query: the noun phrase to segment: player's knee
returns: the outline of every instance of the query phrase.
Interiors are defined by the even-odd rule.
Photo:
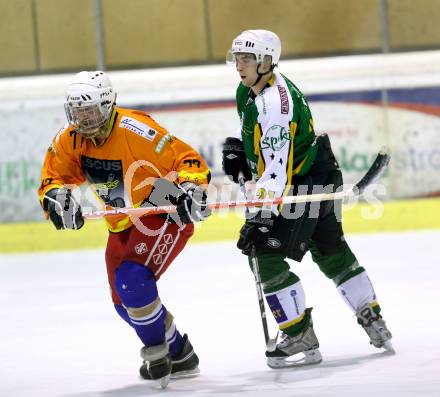
[[[125,307],[140,307],[149,304],[155,300],[158,296],[156,281],[152,272],[148,267],[134,262],[124,261],[115,271],[115,288],[122,302]]]
[[[288,263],[284,260],[285,256],[280,254],[258,254],[258,264],[261,281],[263,284],[275,278],[281,274],[289,271],[289,267]],[[252,272],[253,270],[253,266],[251,258],[249,258],[249,266]]]
[[[322,249],[318,254],[312,252],[312,256],[314,260],[318,265],[321,271],[338,286],[351,278],[364,271],[364,268],[360,266],[355,256],[347,245],[339,247],[341,248],[335,251],[322,253]]]
[[[280,290],[299,281],[298,276],[291,272],[289,265],[285,260],[285,256],[280,254],[262,254],[258,256],[259,273],[262,286],[265,293],[270,293],[274,291]],[[252,271],[253,271],[253,267],[251,259],[249,259],[249,264]]]

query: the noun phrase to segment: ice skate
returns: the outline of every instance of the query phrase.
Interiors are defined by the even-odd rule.
[[[378,348],[383,348],[392,353],[396,353],[391,344],[392,333],[387,329],[385,322],[380,315],[375,313],[370,303],[368,303],[363,305],[356,311],[356,315],[359,323],[364,329],[368,335],[370,339],[370,344]]]
[[[271,368],[275,369],[293,367],[297,367],[319,363],[323,360],[319,349],[319,343],[313,329],[312,321],[310,315],[311,309],[306,309],[306,315],[309,315],[309,321],[304,330],[298,335],[292,337],[285,334],[283,334],[283,339],[278,343],[273,351],[266,351],[267,365]]]
[[[186,377],[191,377],[196,375],[200,372],[198,367],[199,361],[198,357],[195,352],[189,340],[187,335],[185,334],[182,339],[183,339],[183,347],[182,351],[178,356],[171,359],[171,369],[169,374],[171,379],[176,379]],[[155,379],[150,375],[150,371],[148,369],[148,363],[144,362],[140,369],[140,374],[143,378],[147,380],[151,380]]]
[[[200,372],[198,367],[199,359],[194,350],[187,336],[186,333],[183,337],[183,343],[184,343],[182,351],[177,357],[172,358],[172,363],[171,378],[174,379],[185,377],[189,377],[194,376]]]
[[[141,352],[141,356],[143,359],[143,364],[140,368],[140,374],[142,378],[150,380],[158,380],[162,388],[166,388],[170,379],[172,364],[170,355],[168,350],[168,346],[165,342],[164,344],[147,347],[147,346],[142,347]]]

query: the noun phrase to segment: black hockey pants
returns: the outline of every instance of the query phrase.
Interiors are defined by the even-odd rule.
[[[328,278],[336,279],[338,284],[353,276],[353,272],[348,270],[357,260],[345,241],[341,221],[341,202],[324,201],[315,203],[305,203],[284,205],[276,219],[269,238],[274,239],[276,244],[257,252],[261,279],[266,293],[272,292],[298,281],[298,277],[289,271],[289,266],[284,259],[287,257],[300,262],[307,251],[310,250],[314,261]],[[305,176],[295,176],[292,185],[289,195],[296,195],[326,193],[333,192],[343,185],[341,172],[332,151],[327,134],[318,138],[318,153],[312,168]],[[360,267],[356,267],[355,274],[364,270]]]

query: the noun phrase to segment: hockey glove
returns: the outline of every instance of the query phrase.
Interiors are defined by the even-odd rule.
[[[57,229],[79,229],[84,225],[84,220],[80,206],[72,195],[70,189],[62,188],[58,188],[47,191],[43,200],[43,208],[48,214],[50,219]]]
[[[181,223],[185,224],[189,224],[205,220],[210,216],[212,211],[207,206],[207,195],[206,191],[202,186],[198,186],[190,182],[185,182],[180,186],[181,190],[181,194],[177,198],[176,206],[177,208],[177,214]]]
[[[246,220],[240,231],[240,236],[236,246],[242,251],[242,253],[249,256],[251,254],[252,246],[255,246],[256,252],[268,247],[268,241],[271,230],[274,224],[275,215],[261,210],[256,213],[254,217]]]
[[[232,178],[233,182],[238,183],[238,178],[241,172],[246,182],[252,179],[252,174],[247,162],[242,141],[236,138],[232,137],[228,137],[223,144],[223,148],[222,152],[223,156],[222,163],[222,167],[224,172],[228,177]]]

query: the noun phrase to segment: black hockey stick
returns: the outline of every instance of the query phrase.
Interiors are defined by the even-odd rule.
[[[380,177],[389,163],[390,159],[389,150],[384,146],[379,152],[372,164],[360,181],[354,185],[351,189],[335,193],[317,194],[298,196],[285,196],[278,199],[283,203],[294,203],[343,199],[347,197],[361,195],[365,190],[367,186]],[[275,338],[270,338],[268,328],[260,275],[258,261],[256,254],[255,246],[252,246],[250,258],[254,275],[258,298],[261,318],[263,327],[265,341],[268,352],[275,348],[279,330]],[[245,200],[249,203],[246,196],[245,179],[240,175],[239,180],[240,189]],[[245,205],[247,214],[249,212],[248,205]],[[276,200],[272,200],[273,204],[277,204]],[[264,202],[270,204],[267,200]]]
[[[265,343],[267,344],[269,340],[269,335],[266,315],[264,303],[261,283],[261,279],[259,273],[259,269],[258,260],[256,254],[255,246],[252,246],[251,253],[250,257],[251,257],[252,266],[254,275],[260,311],[265,339]]]
[[[355,194],[360,195],[364,192],[365,188],[382,175],[388,165],[390,161],[390,156],[388,147],[383,146],[379,152],[376,158],[366,173],[358,183],[356,183],[352,190]]]
[[[279,331],[274,338],[270,338],[268,329],[266,313],[263,294],[259,269],[258,259],[256,255],[256,249],[254,244],[251,249],[251,255],[250,255],[252,266],[252,270],[254,275],[257,294],[264,335],[266,347],[267,351],[272,351],[275,349]],[[245,180],[241,175],[239,178],[239,183],[240,189],[244,198],[246,199],[246,195]],[[246,207],[246,213],[249,213],[249,209],[250,208]]]

